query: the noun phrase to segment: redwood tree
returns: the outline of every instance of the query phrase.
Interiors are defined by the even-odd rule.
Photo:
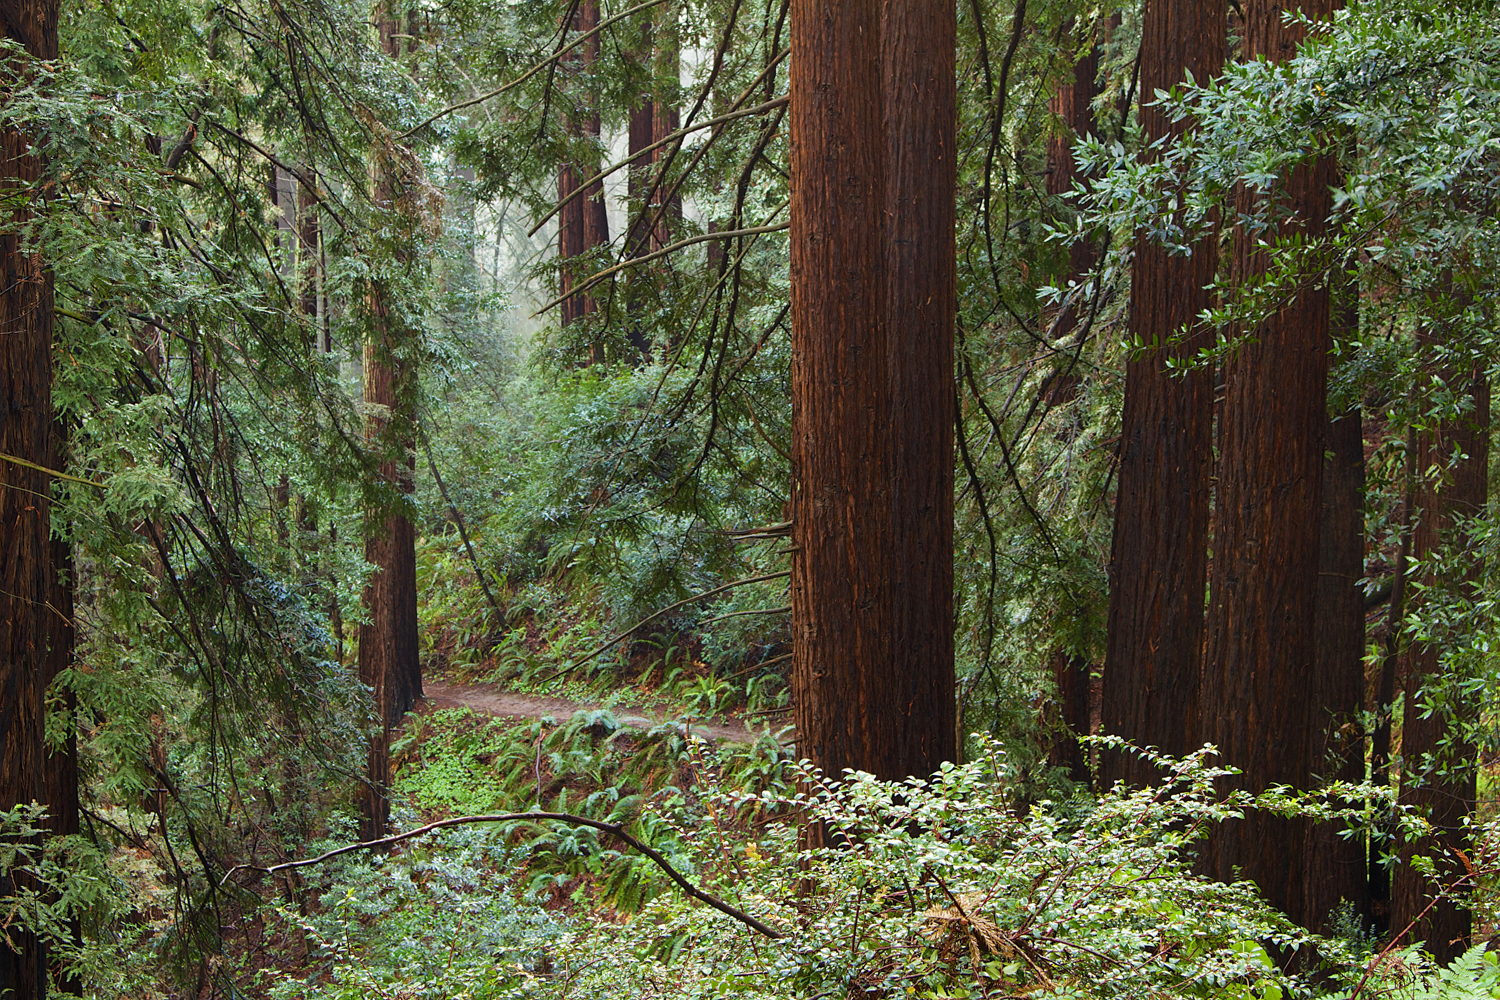
[[[1048,762],[1066,768],[1072,780],[1087,784],[1091,778],[1086,755],[1077,737],[1090,732],[1090,701],[1091,673],[1089,659],[1058,650],[1051,657],[1050,665],[1056,690],[1056,712],[1049,712],[1043,723],[1052,730]],[[1096,42],[1076,61],[1068,81],[1059,86],[1049,106],[1067,128],[1048,139],[1046,185],[1048,194],[1060,199],[1072,190],[1079,173],[1072,152],[1073,139],[1096,132],[1092,108],[1099,68],[1100,47]],[[1084,282],[1097,262],[1099,246],[1092,240],[1079,240],[1070,247],[1068,269],[1062,286]],[[1087,303],[1075,299],[1066,303],[1051,325],[1060,337],[1077,329],[1081,317],[1087,317]],[[1060,388],[1076,377],[1069,371],[1056,375],[1048,384]]]
[[[952,4],[899,0],[794,0],[791,11],[793,419],[793,684],[801,752],[832,776],[854,767],[888,778],[927,774],[955,755],[952,577],[952,328],[954,312],[955,18]]]
[[[1214,560],[1198,739],[1217,744],[1223,761],[1244,771],[1228,785],[1258,791],[1278,782],[1306,789],[1313,779],[1313,705],[1318,648],[1316,630],[1330,313],[1328,285],[1305,283],[1279,309],[1254,326],[1226,364],[1215,519]],[[1309,824],[1253,812],[1215,827],[1199,861],[1205,872],[1224,881],[1251,878],[1271,903],[1305,926],[1316,925],[1324,915],[1313,911],[1304,881]],[[1252,214],[1261,198],[1275,199],[1286,214],[1279,224],[1282,235],[1320,235],[1330,211],[1335,164],[1327,158],[1297,167],[1266,195],[1244,188],[1237,195],[1237,211]],[[1249,57],[1289,58],[1304,35],[1303,27],[1283,21],[1283,8],[1266,0],[1251,0],[1245,4],[1244,43]],[[1265,274],[1264,236],[1240,226],[1234,236],[1233,274],[1243,288]],[[1332,16],[1331,0],[1306,0],[1300,9],[1314,18]]]
[[[1213,302],[1206,288],[1213,281],[1217,264],[1216,242],[1205,238],[1187,255],[1174,255],[1144,234],[1136,240],[1128,328],[1142,350],[1127,365],[1122,433],[1119,449],[1119,483],[1111,558],[1112,574],[1101,714],[1102,731],[1179,755],[1195,748],[1194,720],[1203,637],[1212,443],[1213,375],[1205,366],[1172,374],[1168,361],[1190,358],[1213,337],[1196,319]],[[1147,140],[1184,133],[1190,123],[1170,120],[1149,96],[1182,82],[1189,71],[1198,81],[1214,77],[1223,65],[1226,43],[1224,6],[1211,0],[1145,0],[1140,58],[1141,123]],[[1158,778],[1154,769],[1125,754],[1101,754],[1101,777],[1106,785],[1121,779],[1140,786]]]
[[[1467,948],[1473,916],[1456,898],[1445,898],[1428,909],[1434,890],[1432,882],[1410,864],[1416,854],[1432,857],[1445,884],[1464,874],[1464,863],[1457,852],[1468,849],[1462,829],[1477,800],[1473,747],[1465,745],[1461,729],[1462,715],[1446,705],[1429,712],[1424,694],[1430,683],[1441,677],[1439,651],[1433,644],[1413,642],[1407,655],[1401,745],[1402,772],[1401,803],[1426,816],[1437,832],[1431,838],[1404,846],[1391,885],[1391,930],[1398,933],[1414,922],[1408,941],[1423,940],[1439,961],[1451,961]],[[1457,520],[1482,514],[1487,500],[1490,433],[1490,387],[1480,367],[1451,377],[1461,391],[1466,387],[1471,409],[1459,417],[1418,432],[1416,439],[1416,520],[1411,539],[1412,557],[1420,562],[1437,555],[1443,543],[1466,545]],[[1426,578],[1429,587],[1475,585],[1482,567],[1471,563],[1462,579],[1445,581],[1432,572]]]
[[[20,230],[30,218],[41,164],[31,136],[12,127],[0,131],[0,186],[6,208],[0,216],[0,332],[0,450],[6,457],[0,464],[0,616],[0,811],[46,799],[44,687],[48,678],[52,585],[49,476],[42,471],[52,459],[51,350],[53,327],[53,277],[43,260],[22,246]],[[46,992],[46,958],[40,941],[13,924],[0,939],[0,993],[30,1000]],[[49,0],[0,0],[6,37],[23,45],[31,58],[56,59],[58,4]],[[0,70],[13,87],[28,69],[17,59]],[[0,895],[11,895],[18,887],[10,872],[0,872]]]
[[[565,327],[598,310],[594,296],[585,293],[568,295],[577,278],[570,262],[608,243],[608,226],[602,181],[594,181],[580,198],[572,196],[585,181],[599,173],[599,162],[596,155],[563,163],[558,172],[558,198],[563,206],[558,215],[558,250],[562,265],[561,292],[568,297],[562,302],[562,321]],[[598,109],[587,109],[580,93],[571,95],[575,106],[568,114],[567,129],[572,136],[586,138],[597,144],[601,126]],[[563,59],[574,79],[597,59],[600,49],[600,36],[596,34]],[[573,11],[572,29],[580,34],[596,29],[600,19],[598,0],[579,0]],[[591,349],[590,360],[596,363],[603,360],[602,347],[597,341]]]
[[[377,480],[388,492],[386,502],[366,515],[365,558],[375,569],[361,599],[368,619],[359,629],[359,666],[361,681],[373,690],[380,730],[371,739],[368,784],[361,797],[362,834],[366,840],[383,835],[388,812],[389,736],[391,728],[422,694],[418,638],[414,525],[398,506],[414,489],[413,396],[416,378],[410,349],[417,332],[407,329],[392,309],[391,290],[379,281],[371,283],[368,302],[372,334],[363,351],[364,400],[373,407],[366,421],[366,437],[380,457]],[[392,151],[377,153],[374,196],[378,208],[405,212],[399,203],[411,179]],[[378,21],[382,50],[396,59],[402,54],[402,25],[387,7]]]

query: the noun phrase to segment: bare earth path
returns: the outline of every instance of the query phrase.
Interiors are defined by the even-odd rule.
[[[463,707],[492,716],[537,719],[549,716],[562,723],[581,710],[590,711],[606,709],[603,705],[579,703],[564,699],[516,693],[488,684],[454,685],[427,677],[424,681],[425,702],[434,709]],[[628,728],[648,728],[665,722],[676,721],[690,726],[690,730],[716,740],[744,743],[757,741],[765,726],[765,719],[751,720],[730,716],[720,716],[713,720],[689,719],[656,710],[633,707],[616,706],[608,709]],[[789,743],[793,734],[789,731],[782,738]]]

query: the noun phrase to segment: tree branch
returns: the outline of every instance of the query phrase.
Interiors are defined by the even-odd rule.
[[[470,824],[527,821],[557,821],[599,830],[615,836],[654,862],[689,896],[707,904],[772,939],[784,938],[784,934],[737,908],[694,886],[655,849],[627,833],[623,826],[565,813],[533,812],[463,816],[440,820],[410,831],[379,839],[354,843],[333,849],[315,857],[276,864],[268,867],[247,864],[237,865],[229,869],[218,885],[223,886],[236,871],[247,870],[272,875],[280,871],[315,865],[350,852],[381,848],[443,828]]]

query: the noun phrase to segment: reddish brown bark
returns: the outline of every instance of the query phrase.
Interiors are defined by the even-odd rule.
[[[320,227],[316,194],[307,183],[299,183],[296,208],[297,246],[297,278],[300,313],[311,321],[317,351],[325,353],[331,350],[331,344],[327,343],[320,322],[319,295]],[[310,177],[313,173],[312,167],[304,168],[304,174]]]
[[[1046,187],[1049,196],[1062,197],[1071,192],[1079,176],[1072,150],[1073,139],[1095,132],[1092,103],[1095,96],[1100,52],[1099,45],[1094,45],[1075,63],[1070,81],[1060,85],[1050,102],[1050,109],[1067,126],[1067,131],[1048,137]],[[1068,271],[1063,286],[1071,282],[1080,282],[1093,270],[1099,250],[1093,241],[1081,240],[1070,246]],[[1054,325],[1058,336],[1065,335],[1076,327],[1080,316],[1086,313],[1086,304],[1075,300],[1067,303]]]
[[[1244,770],[1226,785],[1258,791],[1278,782],[1305,789],[1312,783],[1314,750],[1312,698],[1316,697],[1316,616],[1330,314],[1327,285],[1301,287],[1288,304],[1250,330],[1247,342],[1227,361],[1221,428],[1212,589],[1201,711],[1200,739],[1218,744],[1222,761]],[[1308,823],[1254,812],[1214,828],[1199,861],[1204,872],[1225,881],[1249,877],[1270,902],[1302,925],[1315,925],[1323,916],[1312,909],[1306,887]],[[1327,157],[1312,166],[1295,168],[1272,195],[1291,213],[1282,230],[1319,236],[1330,211],[1334,164]],[[1294,53],[1303,29],[1283,23],[1283,7],[1265,0],[1246,3],[1244,33],[1247,55],[1280,60]],[[1241,283],[1256,280],[1267,267],[1254,235],[1240,229],[1234,237],[1234,272]],[[1311,0],[1300,7],[1313,17],[1332,15],[1332,2]],[[1244,189],[1238,196],[1240,211],[1250,212],[1258,195]]]
[[[950,5],[900,0],[839,0],[820,4],[796,0],[791,7],[792,87],[793,532],[792,595],[794,636],[793,681],[801,752],[833,777],[852,767],[890,778],[928,774],[955,754],[952,654],[952,328],[954,304],[954,12]]]
[[[1312,696],[1312,773],[1321,779],[1360,782],[1365,774],[1364,741],[1359,719],[1364,701],[1365,608],[1359,581],[1364,575],[1364,445],[1360,410],[1356,407],[1328,423],[1322,488],[1321,533],[1315,618],[1316,644]],[[1344,900],[1363,918],[1368,920],[1371,909],[1366,872],[1366,848],[1360,837],[1341,837],[1343,823],[1324,823],[1310,826],[1304,875],[1307,912],[1315,917],[1310,929],[1326,934],[1331,930],[1329,919]]]
[[[1101,715],[1102,731],[1181,756],[1196,748],[1194,726],[1203,641],[1212,440],[1213,377],[1206,367],[1169,375],[1168,360],[1191,358],[1213,335],[1198,324],[1197,315],[1212,304],[1206,288],[1213,280],[1217,263],[1216,243],[1205,239],[1187,256],[1173,256],[1143,235],[1136,242],[1129,320],[1131,334],[1144,348],[1127,366]],[[1180,83],[1189,70],[1197,80],[1209,79],[1220,71],[1226,47],[1223,6],[1206,0],[1147,0],[1143,17],[1139,91],[1146,96]],[[1160,774],[1128,754],[1103,753],[1099,762],[1105,787],[1121,779],[1138,786],[1156,781]],[[1160,109],[1143,103],[1139,116],[1148,139],[1184,133],[1188,123],[1168,121]]]
[[[602,181],[594,181],[581,197],[571,198],[584,181],[599,174],[599,159],[595,156],[560,166],[558,177],[558,198],[564,205],[558,216],[558,247],[562,264],[561,293],[568,296],[562,303],[562,324],[567,326],[597,311],[597,301],[587,293],[572,295],[568,294],[580,277],[571,261],[575,258],[589,255],[596,248],[608,243],[608,227]],[[597,143],[601,126],[598,108],[589,109],[574,95],[577,106],[568,114],[567,129],[572,135],[585,137]],[[562,59],[568,72],[576,77],[597,59],[600,49],[600,36],[596,35]],[[597,27],[600,19],[598,0],[580,0],[575,10],[571,27],[573,32],[586,33]],[[595,343],[591,348],[590,360],[596,363],[603,360],[602,345]]]
[[[1432,898],[1435,886],[1410,865],[1414,855],[1432,857],[1445,884],[1464,874],[1466,865],[1457,852],[1470,850],[1463,833],[1464,822],[1473,811],[1476,795],[1473,747],[1464,743],[1459,726],[1464,719],[1440,708],[1425,717],[1423,690],[1428,680],[1441,678],[1438,647],[1415,641],[1407,654],[1401,745],[1402,773],[1401,803],[1426,816],[1436,829],[1434,836],[1404,847],[1391,884],[1391,931],[1398,933],[1417,920],[1406,940],[1422,940],[1440,961],[1452,961],[1468,947],[1473,915],[1459,898],[1440,901],[1418,921]],[[1487,499],[1490,444],[1490,392],[1488,383],[1478,371],[1468,374],[1473,409],[1462,417],[1417,433],[1417,520],[1412,533],[1412,555],[1418,562],[1433,557],[1444,544],[1465,545],[1455,521],[1482,513]],[[1460,580],[1445,580],[1431,573],[1425,582],[1431,587],[1460,587],[1476,585],[1483,567],[1472,563]],[[1425,755],[1436,755],[1437,763],[1455,769],[1447,776],[1431,772]]]
[[[378,728],[371,741],[368,782],[359,797],[362,837],[370,839],[384,835],[388,816],[389,730],[422,694],[417,625],[414,530],[409,518],[387,506],[366,513],[365,558],[375,569],[361,599],[369,622],[360,625],[358,655],[361,681],[372,689]],[[411,410],[415,375],[410,343],[418,334],[404,327],[391,312],[387,289],[375,282],[369,292],[372,338],[364,347],[364,401],[373,406],[366,420],[366,439],[384,457],[377,470],[378,481],[398,497],[414,492],[414,463]],[[377,203],[390,208],[409,179],[395,176],[395,168],[382,158],[377,166],[374,197]],[[399,22],[386,16],[379,23],[383,51],[394,59],[402,53]]]
[[[51,563],[49,476],[9,461],[0,461],[0,692],[0,811],[45,798],[44,694],[51,627],[47,605],[54,579]],[[53,277],[41,258],[21,247],[19,232],[31,215],[32,185],[39,179],[40,163],[30,136],[13,128],[0,131],[0,190],[10,208],[0,214],[0,370],[0,452],[45,467],[51,458],[51,348],[53,328]],[[15,926],[9,927],[9,946],[0,940],[0,992],[28,1000],[45,994],[47,957],[41,943]],[[31,57],[56,58],[58,5],[47,0],[0,0],[6,38],[22,43]],[[11,86],[26,69],[17,60],[0,66]],[[18,888],[9,872],[0,873],[0,895],[9,895]]]
[[[654,49],[653,66],[656,82],[652,104],[652,142],[660,142],[680,128],[680,115],[676,104],[680,70],[680,33],[677,26],[678,10],[669,5],[659,8],[654,29]],[[661,217],[651,231],[651,250],[660,249],[671,243],[682,213],[681,197],[674,193],[668,202],[667,195],[672,184],[660,173],[673,148],[670,143],[653,150],[651,159],[656,186],[651,198],[650,214],[653,219],[659,211]]]
[[[898,721],[902,728],[890,739],[879,773],[886,777],[929,773],[958,755],[954,677],[953,534],[954,453],[953,336],[956,306],[956,136],[955,17],[953,5],[931,0],[885,0],[881,25],[886,154],[885,213],[885,322],[894,472],[889,502],[894,573],[890,578],[890,671],[897,683],[885,682],[888,695],[898,701],[886,724]]]
[[[1087,786],[1092,778],[1086,751],[1077,737],[1091,733],[1090,702],[1091,671],[1088,661],[1082,657],[1070,656],[1062,650],[1054,651],[1050,665],[1056,691],[1054,716],[1046,721],[1051,729],[1048,759],[1052,766],[1066,768],[1070,780]]]

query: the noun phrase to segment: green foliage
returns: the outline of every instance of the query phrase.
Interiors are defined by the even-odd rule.
[[[317,921],[319,940],[337,943],[320,956],[336,985],[306,995],[346,997],[355,982],[382,995],[439,995],[444,988],[488,996],[619,994],[650,997],[999,996],[1214,998],[1346,997],[1371,967],[1365,995],[1456,998],[1494,994],[1495,966],[1479,947],[1446,971],[1432,968],[1414,948],[1374,963],[1366,947],[1312,937],[1269,909],[1247,882],[1228,886],[1193,875],[1193,848],[1212,827],[1254,808],[1329,816],[1328,804],[1279,792],[1219,798],[1212,785],[1227,772],[1207,765],[1205,752],[1181,761],[1152,757],[1163,773],[1158,786],[1017,808],[1023,777],[997,744],[979,739],[967,765],[946,767],[927,782],[884,783],[856,773],[840,784],[781,763],[770,786],[746,783],[747,768],[720,753],[721,777],[654,799],[630,828],[698,884],[787,934],[767,941],[726,916],[687,900],[642,859],[604,848],[594,836],[558,825],[514,848],[520,828],[446,832],[370,866],[353,862],[317,875],[330,908]],[[1302,973],[1288,972],[1271,953],[1315,947],[1317,960]],[[807,823],[819,823],[826,846],[808,850],[803,843]],[[573,737],[606,720],[577,719]],[[499,979],[474,980],[485,960]],[[566,800],[577,808],[593,808],[583,795]],[[1361,801],[1371,790],[1354,788],[1347,797]],[[606,870],[586,858],[612,858]]]

